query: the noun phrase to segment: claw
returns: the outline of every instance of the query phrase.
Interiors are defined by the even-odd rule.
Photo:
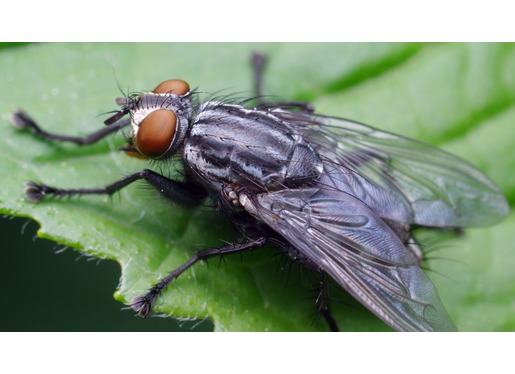
[[[43,198],[45,194],[45,190],[42,185],[36,183],[31,181],[29,181],[25,183],[25,185],[24,194],[27,199],[32,202],[38,202]]]

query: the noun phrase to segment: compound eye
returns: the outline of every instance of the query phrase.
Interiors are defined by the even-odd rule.
[[[181,96],[187,93],[190,89],[189,84],[183,80],[175,79],[171,79],[163,82],[156,86],[153,92],[157,94],[161,94],[172,93]]]
[[[164,154],[170,147],[176,132],[177,119],[175,114],[169,110],[161,109],[151,113],[140,123],[135,140],[136,146],[139,152],[143,155],[149,158],[158,158]]]

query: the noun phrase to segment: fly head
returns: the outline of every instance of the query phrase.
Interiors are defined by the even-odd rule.
[[[129,155],[148,159],[167,159],[174,154],[184,139],[188,129],[192,111],[191,97],[192,93],[187,82],[176,79],[170,79],[159,84],[152,91],[139,94],[134,94],[124,98],[117,98],[116,102],[123,107],[116,113],[105,121],[106,125],[111,125],[123,118],[126,114],[130,115],[131,130],[128,139],[128,145],[122,149]]]

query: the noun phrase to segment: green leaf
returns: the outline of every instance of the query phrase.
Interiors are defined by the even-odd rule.
[[[130,158],[116,151],[123,143],[123,136],[110,137],[88,148],[40,140],[9,125],[10,114],[15,108],[22,107],[49,131],[67,134],[87,134],[102,126],[103,116],[97,116],[115,109],[113,98],[119,95],[117,79],[123,92],[151,89],[160,81],[175,77],[184,79],[201,91],[251,96],[252,79],[249,58],[252,51],[264,51],[270,59],[265,78],[265,93],[287,100],[310,100],[321,113],[350,118],[443,147],[476,165],[498,183],[511,202],[514,198],[515,132],[515,44],[373,44],[58,44],[28,45],[0,49],[2,136],[0,140],[0,172],[3,177],[0,193],[0,211],[5,214],[30,217],[40,223],[39,235],[73,247],[86,254],[117,261],[122,269],[122,277],[115,298],[124,303],[141,294],[160,278],[189,258],[194,250],[236,239],[229,225],[208,209],[185,210],[162,200],[141,185],[131,185],[112,198],[93,196],[29,203],[23,198],[23,185],[28,179],[66,188],[103,186],[125,175],[149,166],[146,162]],[[155,306],[156,311],[182,318],[212,318],[216,331],[323,331],[327,328],[321,320],[313,321],[313,294],[309,274],[294,266],[290,272],[280,270],[281,261],[273,247],[238,256],[227,256],[221,264],[214,260],[196,265],[168,287]],[[427,237],[439,240],[440,251],[434,252],[445,259],[430,260],[432,277],[449,312],[461,330],[514,330],[515,264],[512,234],[515,218],[513,214],[501,224],[488,229],[467,229],[463,237],[443,240],[440,232]],[[343,330],[390,331],[388,327],[342,292],[336,292],[335,314]],[[166,173],[174,171],[166,165],[153,165]]]

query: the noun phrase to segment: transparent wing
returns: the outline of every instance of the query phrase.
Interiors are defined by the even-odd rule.
[[[347,192],[365,202],[381,217],[424,226],[445,227],[487,226],[498,222],[508,214],[509,207],[498,187],[481,172],[466,162],[448,153],[423,143],[385,132],[345,119],[274,109],[274,115],[295,125],[317,150],[325,165],[325,172],[329,176],[328,185],[338,190]]]
[[[245,209],[253,216],[264,222],[293,245],[314,264],[329,275],[358,300],[385,322],[399,331],[455,331],[456,329],[440,300],[432,283],[418,265],[415,256],[402,243],[389,227],[365,204],[347,193],[331,189],[310,188],[285,190],[253,196],[240,196],[240,201]]]

